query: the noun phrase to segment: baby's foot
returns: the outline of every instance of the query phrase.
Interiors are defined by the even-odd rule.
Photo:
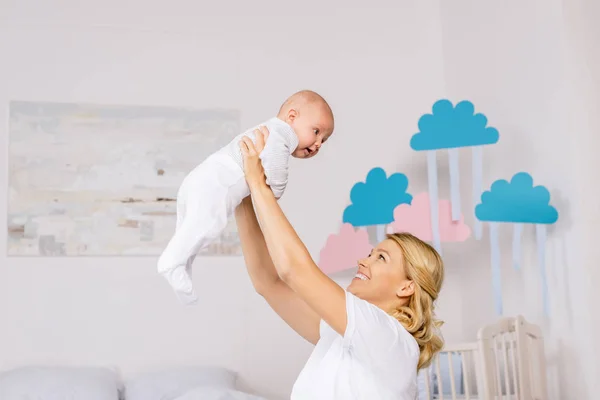
[[[192,281],[190,276],[187,272],[185,267],[178,267],[173,270],[164,272],[163,274],[174,290],[181,303],[185,305],[191,305],[197,302],[197,297],[193,289]]]

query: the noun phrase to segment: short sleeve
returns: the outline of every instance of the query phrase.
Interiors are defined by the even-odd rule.
[[[286,145],[285,139],[283,138],[281,133],[277,131],[277,127],[270,127],[270,133],[264,148],[260,156],[265,172],[268,184],[277,198],[280,199],[287,185],[288,177],[289,150]]]
[[[353,354],[364,362],[371,363],[377,363],[390,357],[396,358],[400,357],[410,359],[418,360],[419,352],[418,345],[410,333],[395,319],[376,306],[346,291],[347,325],[343,340],[345,347],[350,350]]]

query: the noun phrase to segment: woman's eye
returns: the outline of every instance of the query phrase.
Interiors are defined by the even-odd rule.
[[[379,255],[379,259],[382,259],[380,260],[385,261],[385,257],[383,255]]]

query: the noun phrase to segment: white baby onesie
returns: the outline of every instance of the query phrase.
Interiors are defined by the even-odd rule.
[[[197,253],[219,237],[236,208],[249,193],[243,170],[243,161],[239,143],[243,136],[248,136],[255,142],[254,127],[234,138],[230,143],[211,155],[184,178],[177,195],[177,216],[175,232],[158,261],[158,270],[167,280],[183,304],[190,304],[196,302],[197,298],[193,288],[191,276],[192,265]],[[281,197],[287,185],[289,158],[298,145],[298,138],[291,126],[278,118],[274,117],[263,123],[269,130],[269,136],[264,148],[260,155],[268,182],[276,198]]]

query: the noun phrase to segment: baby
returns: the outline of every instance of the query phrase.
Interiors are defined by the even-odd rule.
[[[187,304],[195,303],[197,298],[192,285],[191,275],[192,265],[197,253],[219,237],[226,226],[235,209],[249,193],[243,170],[243,162],[239,143],[243,135],[255,140],[254,127],[235,137],[229,144],[212,154],[185,177],[177,193],[177,216],[175,232],[158,261],[158,271],[167,279],[182,303]],[[290,155],[297,158],[310,158],[316,155],[322,145],[332,134],[334,127],[334,119],[331,109],[325,100],[315,92],[305,90],[294,94],[283,103],[277,116],[268,120],[262,124],[269,130],[269,135],[264,149],[260,155],[268,183],[276,198],[280,198],[285,190],[288,179],[288,164]]]

